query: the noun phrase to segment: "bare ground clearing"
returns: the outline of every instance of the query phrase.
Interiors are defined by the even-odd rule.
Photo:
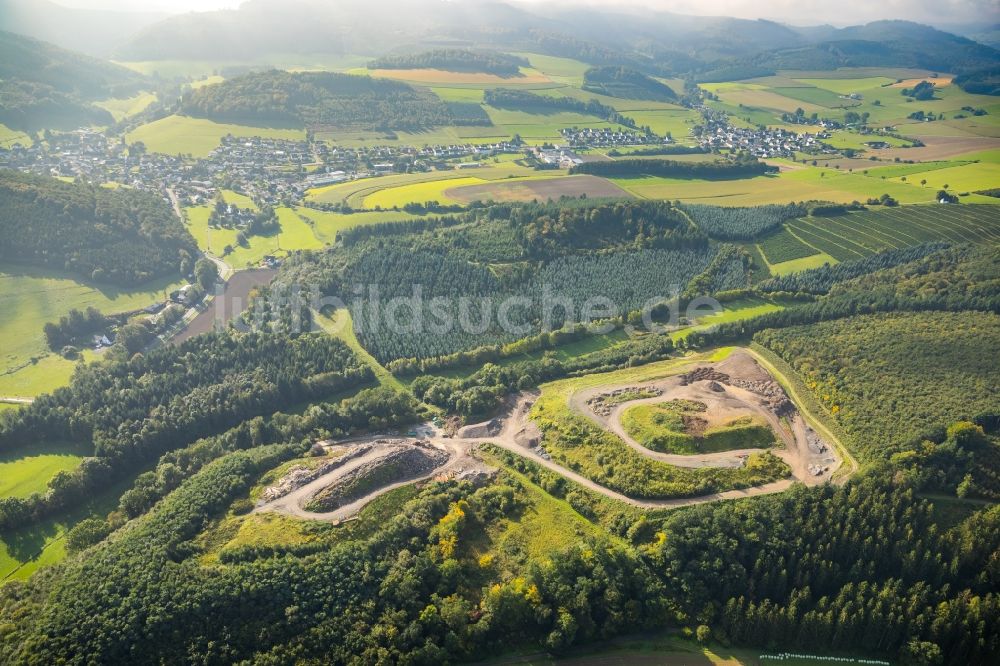
[[[218,322],[222,327],[243,312],[248,306],[248,296],[253,289],[270,283],[277,271],[270,269],[255,269],[235,272],[226,283],[223,293],[219,296],[193,319],[171,341],[177,344],[195,336],[212,331]]]
[[[419,426],[416,437],[387,439],[384,435],[358,438],[330,446],[350,447],[343,464],[273,501],[259,503],[254,512],[275,511],[306,519],[338,521],[351,517],[376,497],[398,487],[432,478],[477,477],[492,470],[476,455],[478,446],[489,443],[521,456],[590,490],[643,509],[675,508],[722,500],[742,498],[785,491],[796,482],[813,485],[829,482],[841,462],[836,450],[809,427],[796,406],[770,374],[747,350],[737,350],[720,362],[692,363],[685,373],[650,382],[628,386],[660,389],[662,394],[617,404],[608,415],[596,414],[586,402],[591,397],[617,389],[620,385],[607,385],[578,391],[570,397],[570,408],[590,418],[644,456],[682,467],[730,467],[743,464],[745,456],[762,450],[755,449],[689,456],[652,452],[629,438],[620,425],[620,413],[631,405],[681,399],[700,400],[707,404],[705,419],[715,423],[749,414],[765,420],[785,445],[772,451],[789,465],[794,477],[747,489],[726,491],[697,497],[656,500],[636,499],[612,490],[554,462],[540,450],[541,433],[528,416],[539,393],[527,391],[511,397],[503,414],[489,421],[464,427],[453,438],[429,423]],[[397,447],[430,446],[447,453],[449,459],[431,472],[385,485],[336,510],[325,513],[309,512],[302,507],[318,492],[342,481],[358,468],[376,463]],[[712,386],[721,374],[727,377],[723,392]]]

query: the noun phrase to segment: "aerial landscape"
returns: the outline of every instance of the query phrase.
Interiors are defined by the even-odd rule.
[[[0,664],[625,664],[683,666],[1000,664],[1000,6],[988,0],[810,3],[734,0],[617,2],[449,0],[0,0],[0,594]]]

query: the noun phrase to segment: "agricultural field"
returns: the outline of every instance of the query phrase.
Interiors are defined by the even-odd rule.
[[[398,186],[379,190],[365,197],[363,204],[366,209],[385,209],[400,208],[409,203],[418,203],[432,201],[436,201],[443,205],[450,205],[460,203],[459,201],[450,197],[448,191],[466,186],[479,186],[486,182],[483,178],[466,176],[463,177],[429,181]]]
[[[770,266],[811,256],[817,254],[816,249],[804,243],[786,228],[783,227],[761,239],[758,245],[765,259]]]
[[[366,197],[382,190],[402,186],[408,186],[420,183],[467,178],[469,172],[453,171],[434,171],[425,173],[409,174],[396,174],[366,179],[362,179],[320,187],[309,191],[306,199],[319,203],[337,204],[345,203],[356,209],[364,208]]]
[[[786,223],[786,228],[796,238],[820,252],[825,253],[840,261],[857,259],[882,250],[906,247],[930,241],[965,242],[1000,245],[1000,217],[993,206],[939,205],[932,206],[908,206],[885,209],[875,209],[838,216],[801,218]]]
[[[93,307],[107,314],[136,310],[165,299],[169,292],[181,284],[170,279],[153,282],[136,291],[86,282],[56,271],[31,267],[6,266],[0,272],[0,308],[7,316],[0,323],[0,335],[6,341],[0,354],[0,395],[31,396],[50,391],[67,382],[76,364],[48,351],[42,329],[45,323],[56,321],[71,310]]]
[[[780,301],[774,299],[752,298],[748,298],[724,303],[722,312],[697,317],[694,325],[686,326],[670,333],[672,340],[676,341],[686,338],[690,335],[705,331],[722,324],[748,319],[784,309],[785,305]]]
[[[629,198],[628,193],[606,179],[587,175],[578,175],[568,177],[520,179],[497,181],[487,184],[458,185],[459,181],[444,191],[444,195],[451,200],[463,203],[492,200],[497,202],[514,201],[522,202],[556,200],[564,196],[574,198],[585,196],[589,198]]]
[[[347,214],[323,211],[307,207],[298,207],[294,210],[312,229],[313,233],[318,240],[327,245],[334,244],[338,232],[360,226],[390,222],[404,221],[418,218],[419,216],[400,211],[366,211]]]
[[[111,484],[105,490],[54,518],[47,519],[30,526],[0,534],[0,585],[10,580],[25,580],[38,570],[58,563],[68,557],[65,542],[66,531],[85,519],[97,515],[104,515],[117,508],[119,496],[132,484],[130,480]]]
[[[418,85],[443,86],[458,84],[477,86],[514,86],[544,84],[552,83],[551,79],[535,69],[528,67],[521,67],[519,76],[502,76],[481,72],[458,72],[435,69],[349,69],[347,73],[359,75],[369,75],[376,78],[391,78]]]
[[[27,146],[31,144],[31,138],[26,134],[18,130],[14,130],[9,128],[4,125],[0,124],[0,147],[9,148],[16,144]]]
[[[231,190],[222,189],[221,194],[223,199],[227,204],[234,205],[242,209],[259,210],[258,206],[253,201],[250,197]]]
[[[25,498],[34,493],[44,493],[48,482],[57,472],[74,469],[88,452],[70,445],[59,445],[46,444],[39,446],[33,446],[29,454],[21,456],[19,452],[7,452],[0,455],[0,498],[9,497]]]
[[[222,138],[229,134],[239,137],[260,136],[293,140],[305,140],[305,130],[268,128],[231,124],[216,123],[211,120],[172,115],[141,126],[128,133],[125,138],[129,143],[142,142],[149,151],[176,155],[181,154],[196,157],[205,157],[220,144]]]
[[[543,175],[536,171],[519,166],[510,161],[499,161],[475,169],[434,171],[422,173],[388,175],[339,183],[310,190],[307,199],[317,203],[347,204],[357,210],[368,209],[401,207],[407,203],[424,203],[430,200],[436,200],[443,204],[447,202],[446,190],[463,185],[479,185],[491,181],[498,181],[509,178],[528,179],[552,177]]]
[[[112,99],[106,100],[96,103],[97,106],[110,112],[114,118],[116,122],[120,121],[140,113],[156,100],[156,94],[145,92],[147,93],[140,93],[130,98],[120,99]]]

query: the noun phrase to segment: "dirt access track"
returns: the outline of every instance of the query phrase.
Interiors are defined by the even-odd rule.
[[[449,437],[429,423],[419,427],[417,437],[387,440],[384,435],[359,438],[337,444],[350,450],[367,447],[343,465],[273,501],[257,505],[255,512],[274,511],[306,519],[339,521],[351,517],[376,497],[400,486],[432,478],[452,478],[482,474],[491,471],[476,454],[477,446],[489,443],[527,459],[594,492],[643,509],[675,508],[722,500],[750,497],[784,491],[797,482],[812,486],[828,482],[843,462],[837,452],[844,448],[832,445],[829,432],[823,438],[810,427],[799,408],[751,350],[737,349],[720,362],[692,362],[675,375],[639,384],[611,384],[579,391],[570,397],[570,407],[612,432],[640,454],[673,465],[688,467],[734,467],[742,464],[745,456],[762,450],[757,448],[691,456],[653,452],[628,437],[621,425],[620,414],[632,405],[682,399],[705,401],[717,421],[749,414],[765,420],[779,437],[784,447],[768,449],[788,464],[793,478],[741,490],[733,490],[695,497],[661,500],[632,498],[601,485],[551,460],[538,445],[542,437],[529,415],[538,392],[524,392],[511,398],[504,413],[489,421],[463,427],[456,437]],[[354,470],[387,455],[392,445],[431,446],[448,453],[448,460],[429,473],[398,481],[380,488],[330,513],[313,513],[303,508],[314,495],[347,477]],[[660,395],[617,404],[606,417],[595,413],[587,401],[594,396],[607,393],[623,386],[660,389]],[[728,379],[721,392],[709,385],[716,379],[691,379],[692,369],[711,377],[725,375]],[[838,480],[845,480],[856,464],[848,459],[848,472]]]
[[[660,380],[634,385],[639,389],[655,389],[660,395],[626,402],[615,406],[608,415],[597,414],[587,402],[592,398],[619,387],[601,387],[577,392],[571,398],[571,408],[591,418],[604,428],[612,432],[643,456],[676,466],[693,468],[716,467],[741,467],[748,456],[764,449],[753,448],[689,455],[672,454],[653,451],[643,446],[628,434],[622,424],[622,416],[631,406],[681,400],[697,401],[705,404],[708,425],[713,426],[744,416],[754,416],[763,419],[780,440],[782,447],[768,449],[789,466],[795,479],[807,485],[816,485],[828,481],[841,463],[832,447],[808,426],[798,410],[772,376],[747,352],[738,350],[719,363],[701,363],[693,365],[694,371]],[[699,373],[704,379],[695,378]]]

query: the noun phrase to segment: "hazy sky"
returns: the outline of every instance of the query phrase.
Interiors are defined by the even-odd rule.
[[[826,23],[841,25],[861,23],[882,18],[904,18],[929,23],[951,24],[966,23],[982,23],[987,24],[1000,22],[1000,0],[582,0],[579,4],[592,4],[609,9],[617,6],[633,9],[639,4],[679,13],[733,16],[748,18],[770,18],[800,25],[812,25]],[[55,0],[59,5],[107,9],[127,9],[151,11],[185,12],[237,7],[244,0]],[[552,0],[519,0],[523,2],[544,1],[550,5]],[[573,4],[572,0],[556,0],[568,4]]]

